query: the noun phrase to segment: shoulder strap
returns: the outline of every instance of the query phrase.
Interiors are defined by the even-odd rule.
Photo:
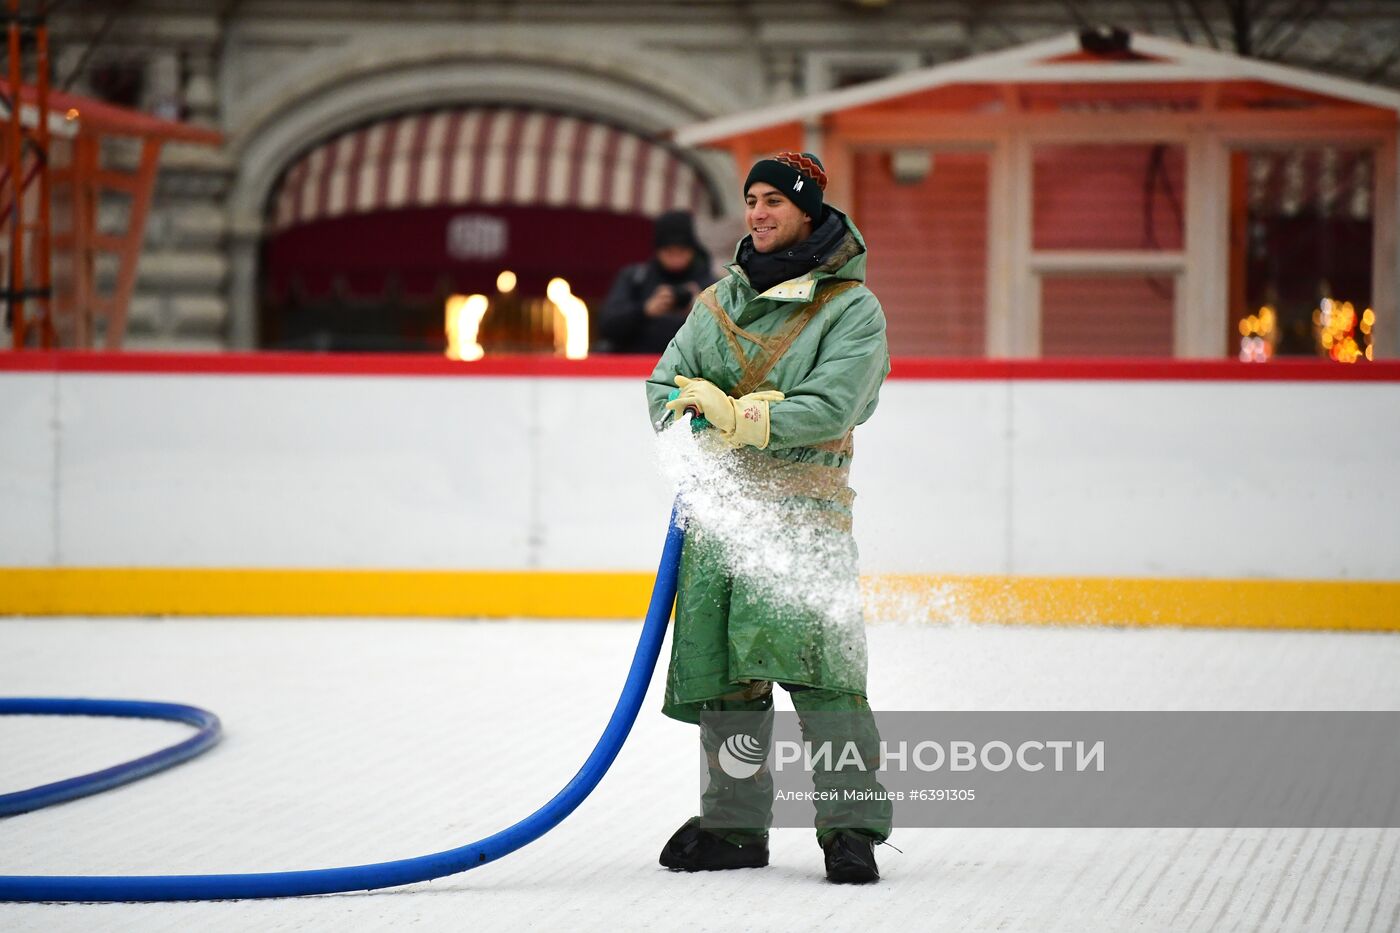
[[[741,336],[752,343],[762,348],[767,348],[770,339],[750,332],[738,326],[720,305],[715,297],[716,284],[707,288],[698,295],[698,300],[706,306],[730,342],[732,347],[741,360],[746,357],[736,339]]]
[[[746,360],[739,383],[729,393],[737,398],[749,394],[758,388],[808,325],[831,299],[861,283],[851,280],[845,280],[834,285],[821,289],[816,297],[803,309],[792,317],[787,326],[764,344],[764,353],[751,360]]]
[[[715,298],[715,284],[698,294],[698,300],[710,311],[741,366],[741,378],[729,392],[732,397],[739,398],[756,390],[810,322],[832,298],[861,283],[851,280],[847,280],[819,290],[818,295],[800,311],[794,314],[785,327],[775,334],[767,337],[752,333],[738,326]],[[756,347],[756,352],[750,356],[739,341],[740,336]]]

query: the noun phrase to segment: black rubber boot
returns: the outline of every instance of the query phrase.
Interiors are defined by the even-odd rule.
[[[866,834],[849,830],[834,830],[820,841],[825,853],[825,865],[828,880],[834,883],[848,883],[859,884],[876,882],[880,877],[873,850],[875,840]]]
[[[718,834],[700,827],[697,819],[692,819],[680,828],[667,843],[660,856],[660,864],[669,869],[679,871],[700,871],[763,867],[768,865],[769,857],[767,834],[743,843],[733,842]]]

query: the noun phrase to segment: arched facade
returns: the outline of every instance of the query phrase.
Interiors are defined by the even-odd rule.
[[[230,148],[236,168],[226,202],[229,243],[229,343],[237,349],[256,346],[260,243],[269,225],[269,201],[286,169],[317,143],[359,125],[419,110],[477,104],[503,105],[573,113],[584,118],[616,124],[642,135],[657,136],[675,126],[726,110],[724,92],[699,75],[679,77],[641,62],[557,44],[467,43],[460,41],[392,45],[356,45],[313,55],[276,81],[277,86],[231,113]],[[730,169],[725,157],[705,154],[692,157],[694,166],[712,194],[718,194]]]

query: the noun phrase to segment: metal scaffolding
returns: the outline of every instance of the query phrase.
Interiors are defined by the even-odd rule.
[[[6,277],[1,295],[14,349],[66,347],[120,349],[162,147],[168,141],[220,146],[223,136],[212,129],[161,119],[141,112],[52,89],[47,27],[42,2],[35,13],[24,13],[22,0],[8,0],[6,13],[8,48],[7,78],[0,81],[0,115],[5,120],[4,165],[0,173],[0,215],[6,235],[0,239]],[[104,204],[115,204],[122,209],[102,211]]]

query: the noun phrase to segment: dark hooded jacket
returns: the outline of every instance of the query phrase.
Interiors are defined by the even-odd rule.
[[[617,276],[599,314],[597,336],[605,342],[610,352],[660,355],[686,319],[693,302],[693,295],[715,282],[710,255],[702,248],[696,248],[695,257],[688,269],[679,274],[667,273],[654,257],[645,262],[626,266]],[[688,300],[676,302],[670,312],[659,317],[648,317],[643,310],[647,300],[662,284],[685,290]]]

